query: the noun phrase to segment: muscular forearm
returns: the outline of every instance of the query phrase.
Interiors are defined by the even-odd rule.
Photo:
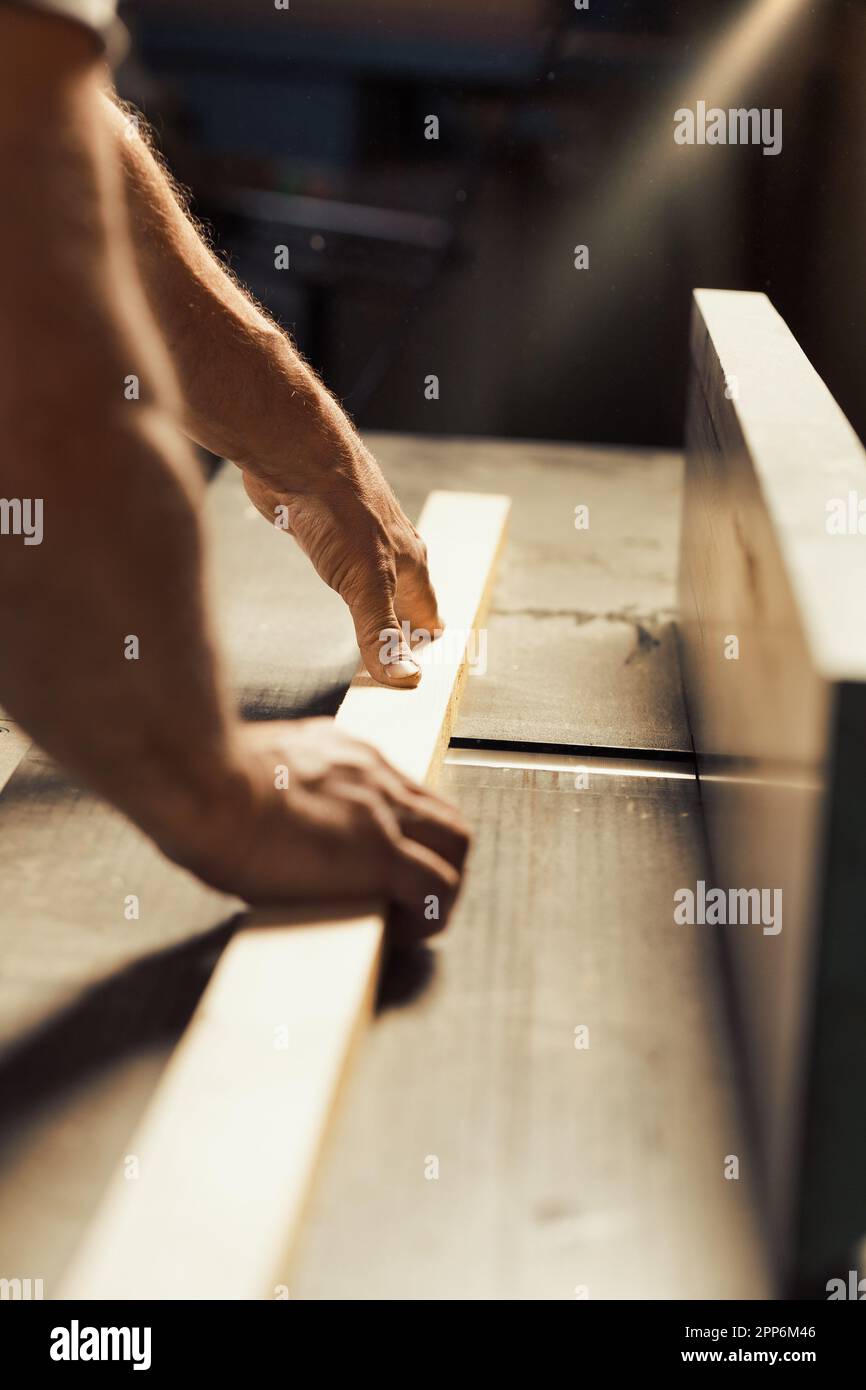
[[[342,595],[351,610],[362,655],[369,672],[385,684],[413,686],[421,676],[405,638],[407,628],[432,633],[442,630],[422,543],[347,417],[278,329],[219,265],[181,208],[166,177],[128,116],[104,95],[102,116],[121,155],[138,265],[180,383],[184,426],[192,438],[243,467],[248,495],[263,516],[290,529],[324,580]]]
[[[312,478],[357,454],[361,445],[347,417],[295,350],[288,338],[235,282],[209,250],[172,191],[172,185],[140,133],[142,126],[104,94],[101,101],[124,169],[132,235],[140,273],[179,379],[183,400],[183,421],[188,434],[200,444],[235,462],[263,480],[305,492]]]

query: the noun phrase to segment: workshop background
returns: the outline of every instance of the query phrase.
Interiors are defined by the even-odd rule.
[[[862,327],[866,314],[866,80],[866,5],[860,0],[655,0],[591,1],[582,11],[568,0],[292,0],[288,9],[266,0],[130,0],[120,8],[134,38],[131,54],[118,73],[118,88],[152,120],[166,158],[237,273],[289,331],[361,428],[677,447],[682,443],[690,295],[696,285],[766,291],[861,436],[866,433]],[[684,147],[673,144],[673,111],[697,95],[711,105],[782,108],[783,152],[767,157],[759,146]],[[589,247],[589,269],[575,269],[575,246]],[[276,246],[287,246],[289,267],[276,269]],[[438,399],[424,388],[430,375],[438,377]],[[427,138],[432,114],[439,119],[438,139]]]

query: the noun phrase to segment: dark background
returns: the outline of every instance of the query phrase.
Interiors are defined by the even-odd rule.
[[[168,160],[236,271],[289,330],[361,427],[648,445],[681,443],[690,290],[698,285],[763,290],[770,296],[860,434],[866,434],[866,394],[863,390],[866,216],[866,5],[860,0],[624,0],[575,12],[573,0],[290,0],[290,10],[277,10],[272,0],[131,0],[121,8],[135,41],[117,84],[152,120]],[[784,147],[775,159],[756,147],[685,148],[673,144],[673,112],[700,97],[713,106],[782,107]],[[590,270],[574,270],[574,246],[589,245]],[[439,141],[424,139],[425,116],[439,117]],[[276,245],[289,247],[290,270],[274,269]],[[440,378],[439,400],[424,399],[427,375]]]

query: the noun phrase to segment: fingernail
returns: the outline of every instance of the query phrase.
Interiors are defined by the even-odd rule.
[[[420,668],[417,663],[411,660],[402,659],[384,665],[384,670],[388,679],[394,681],[405,680],[420,674]]]

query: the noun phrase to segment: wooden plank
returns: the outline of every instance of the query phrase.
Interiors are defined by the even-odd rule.
[[[443,770],[441,788],[482,831],[473,850],[473,869],[452,928],[417,957],[385,975],[383,1002],[331,1136],[292,1269],[282,1273],[293,1300],[574,1299],[579,1284],[595,1299],[760,1298],[772,1295],[756,1198],[754,1156],[738,1099],[737,1070],[723,998],[715,933],[687,931],[673,922],[673,891],[707,872],[698,788],[688,766],[522,754],[516,767],[497,765],[496,755],[451,749]],[[739,1181],[724,1180],[725,1155],[740,1156]],[[578,1026],[587,1027],[586,1048],[575,1047]]]
[[[370,1004],[385,925],[381,907],[348,912],[346,907],[254,916],[225,952],[129,1150],[139,1164],[134,1182],[119,1174],[63,1283],[63,1296],[127,1298],[272,1298],[278,1264],[292,1246],[328,1115],[355,1038]],[[419,653],[423,681],[413,692],[386,690],[361,673],[355,680],[337,717],[345,727],[375,743],[395,763],[418,778],[433,775],[447,737],[462,682],[471,633],[481,619],[507,520],[507,498],[433,493],[418,527],[428,544],[432,575],[448,630],[463,640],[444,639]]]
[[[866,498],[866,457],[852,430],[778,314],[763,295],[701,290],[695,293],[680,588],[683,671],[717,887],[781,891],[782,930],[765,932],[763,925],[725,929],[745,1038],[754,1107],[765,1156],[766,1193],[780,1266],[791,1280],[818,1278],[866,1228],[866,1122],[861,1099],[866,1083],[866,938],[861,927],[866,880],[866,822],[862,809],[866,709],[866,534],[832,534],[831,515],[851,497]]]

